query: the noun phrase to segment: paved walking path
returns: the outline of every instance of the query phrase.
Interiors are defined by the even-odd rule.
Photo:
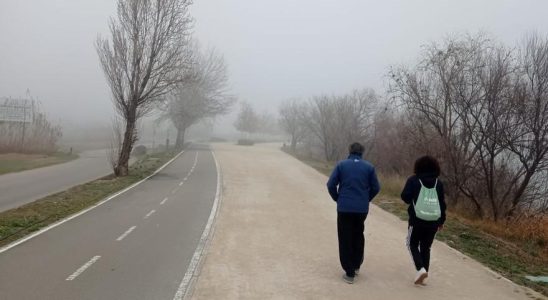
[[[403,299],[412,300],[447,299],[491,299],[502,300],[531,299],[528,293],[545,300],[540,294],[518,286],[492,273],[477,262],[453,250],[444,244],[435,241],[433,246],[431,276],[426,287],[417,287],[412,284],[414,268],[404,243],[407,232],[406,223],[375,206],[371,208],[366,224],[366,257],[362,272],[354,285],[348,285],[341,280],[342,272],[338,259],[335,203],[330,200],[325,187],[326,177],[271,145],[256,145],[251,147],[217,144],[214,148],[223,173],[223,196],[214,234],[194,290],[193,299],[355,299],[382,300]]]

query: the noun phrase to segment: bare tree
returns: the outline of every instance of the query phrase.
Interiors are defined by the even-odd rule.
[[[548,167],[548,160],[547,156],[548,150],[548,37],[541,38],[538,34],[527,36],[520,52],[519,71],[515,86],[514,101],[511,106],[514,117],[510,120],[513,125],[508,132],[505,145],[516,157],[516,161],[521,164],[516,173],[520,175],[509,183],[516,186],[510,196],[506,216],[512,216],[521,205],[527,204],[527,200],[534,202],[542,201],[546,202],[545,194],[540,198],[532,199],[528,196],[535,194],[540,190],[531,191],[531,187],[539,186],[535,184],[542,180],[537,176],[544,174]]]
[[[366,90],[355,91],[351,94],[340,96],[322,96],[313,98],[310,102],[308,112],[306,118],[305,117],[307,129],[317,140],[324,153],[324,158],[329,161],[333,161],[341,158],[346,154],[348,144],[357,141],[369,145],[373,137],[374,115],[377,98],[373,90],[366,89]]]
[[[281,131],[279,127],[279,123],[277,121],[275,116],[271,113],[267,111],[264,111],[258,115],[258,127],[257,132],[264,134],[271,135],[276,135],[281,134]]]
[[[471,83],[467,72],[471,59],[476,52],[480,51],[487,40],[481,36],[477,38],[451,39],[446,40],[444,45],[440,46],[435,43],[427,47],[422,59],[414,69],[409,69],[404,67],[396,68],[391,71],[391,91],[404,105],[409,118],[414,121],[416,140],[423,145],[422,152],[433,154],[441,158],[447,167],[445,175],[454,188],[451,199],[455,201],[459,198],[459,194],[463,193],[473,202],[477,215],[482,216],[483,212],[480,201],[472,196],[467,189],[467,179],[465,175],[470,173],[468,168],[473,166],[472,159],[477,151],[472,144],[471,137],[463,130],[462,121],[462,115],[454,111],[458,101],[474,101],[477,91],[465,90],[477,87]],[[454,89],[462,85],[462,89]]]
[[[423,152],[437,154],[446,166],[445,176],[455,189],[452,194],[453,202],[463,194],[473,205],[475,213],[480,217],[489,217],[495,220],[511,216],[517,208],[539,200],[541,194],[546,195],[539,187],[540,178],[536,175],[547,169],[546,154],[548,150],[548,42],[535,36],[529,38],[518,59],[513,51],[483,36],[448,39],[443,46],[432,45],[428,47],[423,60],[412,70],[401,68],[392,73],[392,91],[400,98],[410,117],[414,119],[416,140],[423,145]]]
[[[249,135],[256,132],[259,128],[259,117],[252,106],[246,102],[242,102],[241,107],[234,125],[238,131],[247,133],[249,138]]]
[[[306,129],[305,119],[307,111],[307,107],[305,103],[300,103],[298,100],[294,99],[285,102],[280,105],[279,110],[279,123],[283,130],[289,135],[291,140],[290,147],[291,152],[295,154],[297,143],[303,140],[307,132]]]
[[[187,50],[191,24],[191,19],[188,11],[191,0],[118,0],[117,9],[117,19],[111,19],[110,24],[111,40],[99,37],[96,43],[97,52],[104,72],[111,90],[116,110],[122,117],[125,124],[122,146],[114,171],[116,176],[124,176],[128,174],[128,162],[132,148],[138,137],[136,126],[137,120],[150,111],[156,101],[171,91],[176,84],[182,81],[183,71],[189,63]]]
[[[420,153],[416,146],[420,144],[415,141],[416,134],[412,134],[415,129],[407,117],[399,111],[397,107],[391,105],[386,107],[379,109],[375,115],[374,126],[375,133],[371,151],[369,155],[369,159],[375,162],[376,169],[386,175],[390,175],[394,174],[404,176],[408,174],[413,168],[413,162]]]
[[[162,118],[169,118],[173,123],[177,130],[176,147],[180,148],[183,146],[187,129],[191,126],[204,119],[213,118],[218,115],[228,113],[235,101],[235,97],[229,94],[227,70],[223,58],[213,50],[209,50],[205,55],[201,53],[197,46],[193,48],[193,61],[192,66],[186,76],[189,79],[183,84],[179,84],[167,97],[167,105],[163,105],[161,108],[164,112]]]
[[[370,151],[375,132],[374,129],[374,118],[377,110],[378,98],[375,92],[372,89],[354,90],[351,94],[345,95],[337,101],[337,122],[338,140],[339,150],[338,155],[340,159],[347,154],[347,146],[354,141],[358,141],[364,144],[366,148],[365,156]]]

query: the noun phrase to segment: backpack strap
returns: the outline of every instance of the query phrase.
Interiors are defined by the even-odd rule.
[[[416,200],[415,198],[413,202],[413,199],[411,202],[414,208],[415,205],[415,202],[418,201],[418,196]],[[424,186],[422,182],[420,179],[418,179],[421,186],[421,190]]]
[[[436,189],[438,181],[438,178],[436,178],[435,184],[433,188],[434,189]],[[421,185],[421,187],[425,187],[420,179],[419,180],[419,181]]]

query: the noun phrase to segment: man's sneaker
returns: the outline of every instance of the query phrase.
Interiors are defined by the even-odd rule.
[[[356,268],[354,272],[355,276],[359,275],[360,269],[358,268],[357,270]]]
[[[345,282],[349,284],[353,284],[354,280],[354,277],[351,277],[345,274],[344,273],[343,277],[342,277]]]
[[[422,268],[418,271],[417,271],[414,282],[414,284],[417,284],[424,285],[424,281],[428,276],[428,272],[423,268]]]

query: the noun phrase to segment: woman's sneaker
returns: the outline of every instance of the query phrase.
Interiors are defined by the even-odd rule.
[[[354,280],[354,277],[351,277],[345,274],[344,273],[343,277],[342,277],[345,282],[349,284],[353,284]]]
[[[422,268],[418,271],[417,272],[415,277],[414,284],[415,284],[418,285],[416,284],[424,285],[424,281],[428,276],[428,272],[423,268]]]

